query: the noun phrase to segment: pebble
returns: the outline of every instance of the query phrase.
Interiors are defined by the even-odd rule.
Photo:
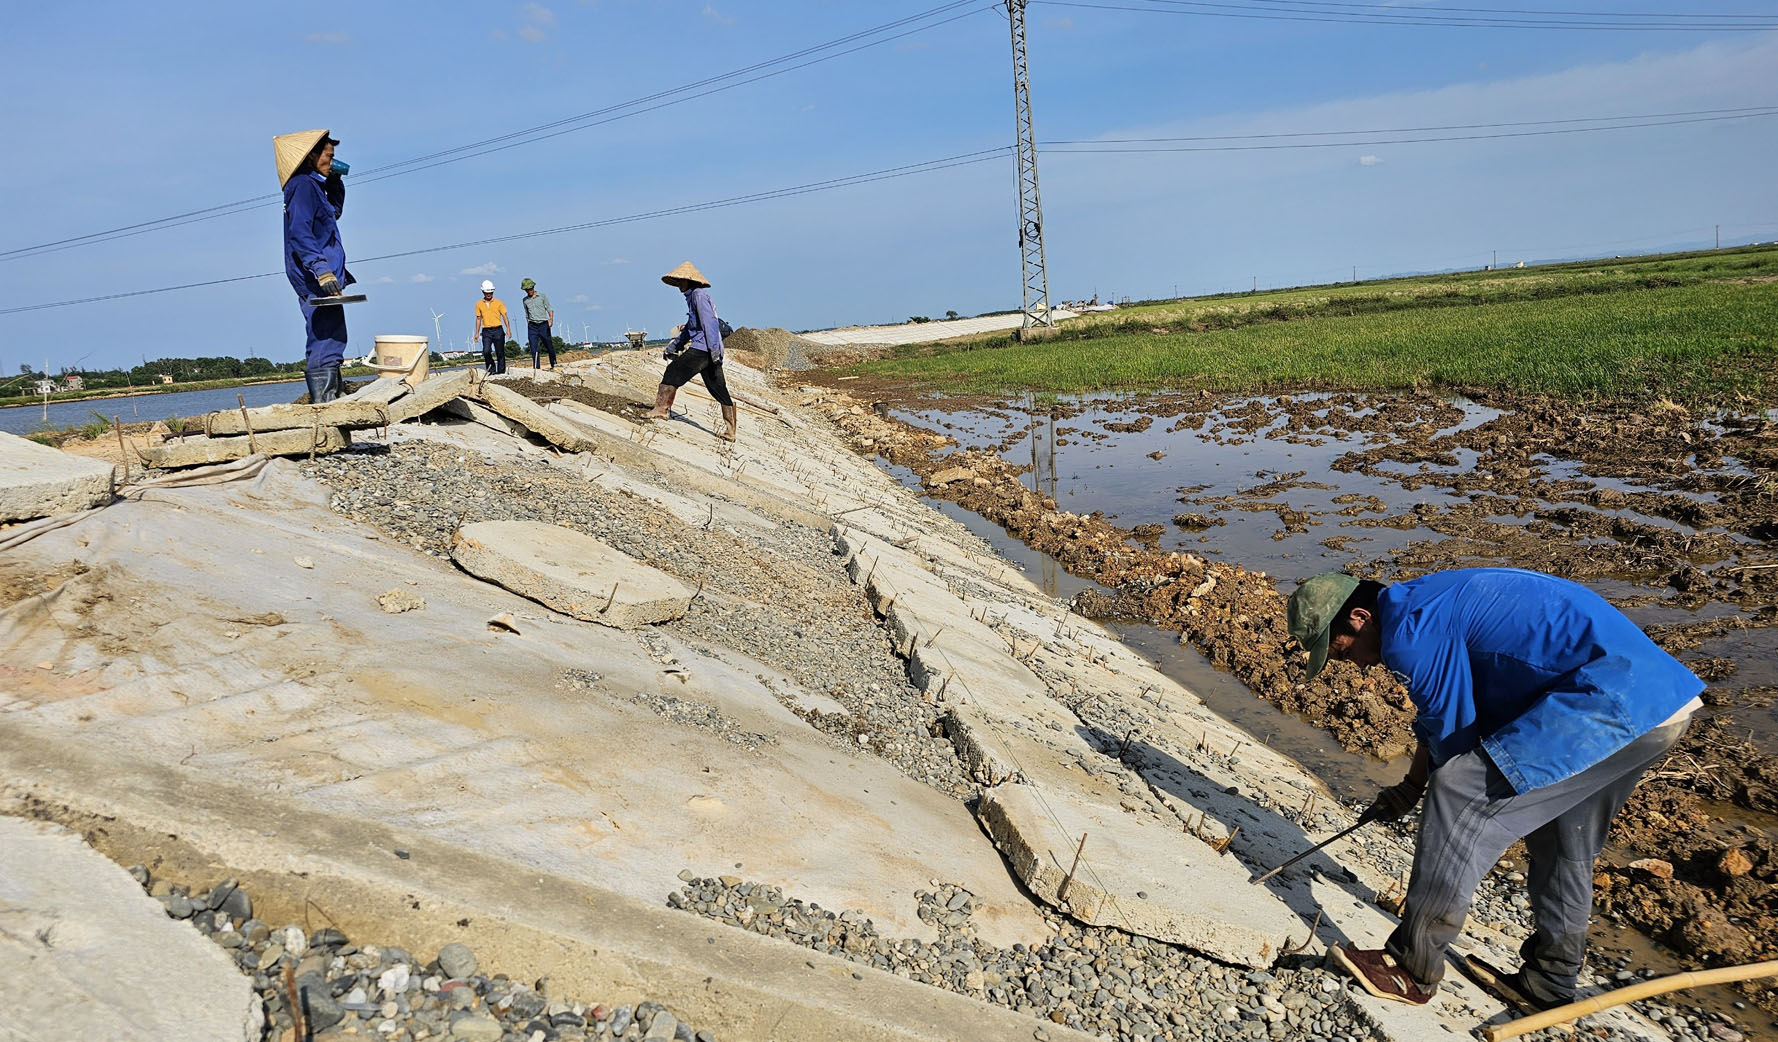
[[[154,880],[145,871],[135,876],[147,891],[159,888],[170,915],[176,910],[225,949],[252,979],[266,1013],[266,1040],[288,1038],[294,1024],[283,977],[289,967],[307,1008],[307,1026],[315,1042],[369,1042],[372,1038],[399,1042],[591,1042],[718,1042],[712,1031],[699,1031],[653,1001],[621,1006],[584,1003],[556,993],[544,978],[531,987],[503,976],[484,976],[472,949],[461,943],[446,944],[437,954],[436,968],[397,946],[353,945],[343,932],[328,926],[308,936],[296,925],[273,929],[257,919],[232,917],[222,909],[251,910],[249,895],[231,880],[193,898],[188,889],[168,880]]]
[[[504,1029],[498,1020],[490,1016],[472,1013],[463,1015],[452,1022],[450,1028],[452,1037],[463,1042],[500,1042],[505,1033]]]
[[[467,946],[458,942],[452,942],[440,949],[437,960],[440,969],[448,978],[467,978],[474,975],[478,968],[478,962],[472,950]]]

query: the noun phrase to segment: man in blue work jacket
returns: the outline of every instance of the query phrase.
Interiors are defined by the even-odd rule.
[[[1536,929],[1521,948],[1523,966],[1505,982],[1528,1003],[1547,1008],[1574,1000],[1592,906],[1592,869],[1612,821],[1646,770],[1675,745],[1700,702],[1701,681],[1600,596],[1573,582],[1530,571],[1490,568],[1442,572],[1391,586],[1332,572],[1301,583],[1287,605],[1291,635],[1309,652],[1308,673],[1312,678],[1331,656],[1365,666],[1382,663],[1405,685],[1416,709],[1417,750],[1406,779],[1381,793],[1367,814],[1379,820],[1398,820],[1426,797],[1401,923],[1380,951],[1336,946],[1333,958],[1377,997],[1415,1004],[1430,1002],[1442,977],[1447,949],[1464,924],[1475,889],[1512,842],[1523,837],[1529,852],[1528,888]]]
[[[336,296],[354,280],[347,269],[337,221],[343,206],[343,185],[335,174],[334,148],[338,143],[327,130],[311,130],[274,137],[275,158],[284,198],[284,250],[287,276],[297,296],[306,328],[305,371],[311,403],[317,404],[337,398],[344,392],[341,369],[348,340],[343,306],[336,304],[317,307],[309,303],[311,297]],[[340,201],[336,204],[329,196],[330,188]]]

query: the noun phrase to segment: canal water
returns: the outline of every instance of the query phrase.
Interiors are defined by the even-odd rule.
[[[239,394],[249,408],[292,401],[306,393],[306,382],[298,380],[196,391],[156,393],[49,403],[47,409],[41,404],[0,408],[0,431],[22,435],[45,429],[62,429],[84,425],[95,421],[96,416],[108,421],[115,417],[127,424],[201,415],[208,412],[237,407]]]

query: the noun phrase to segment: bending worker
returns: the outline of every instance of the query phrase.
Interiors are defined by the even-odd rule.
[[[677,390],[693,376],[701,374],[705,387],[720,406],[725,429],[719,436],[732,443],[736,438],[737,409],[727,387],[722,368],[723,350],[720,323],[708,291],[709,283],[688,260],[661,278],[663,282],[682,291],[688,308],[687,321],[667,347],[663,355],[670,363],[658,388],[655,407],[647,416],[652,419],[667,419]]]
[[[1444,971],[1447,948],[1461,930],[1476,888],[1512,842],[1523,837],[1529,852],[1528,890],[1536,928],[1521,948],[1522,967],[1503,982],[1531,1005],[1548,1008],[1574,1000],[1591,916],[1593,867],[1613,819],[1647,769],[1678,741],[1699,703],[1702,682],[1599,595],[1573,582],[1530,571],[1491,568],[1446,571],[1391,586],[1332,572],[1303,581],[1288,602],[1291,635],[1308,651],[1310,677],[1332,656],[1365,667],[1381,662],[1406,686],[1416,711],[1417,750],[1406,779],[1381,793],[1367,814],[1396,821],[1426,797],[1401,922],[1380,951],[1336,946],[1332,955],[1371,995],[1418,1005],[1432,1000]]]
[[[521,280],[521,288],[525,293],[522,303],[527,316],[528,344],[534,370],[540,369],[540,350],[547,350],[550,370],[554,370],[556,365],[556,354],[551,331],[554,321],[553,309],[547,296],[536,291],[536,282],[528,277]]]
[[[284,198],[284,248],[287,276],[298,297],[306,331],[305,374],[311,403],[317,404],[338,398],[343,392],[341,368],[347,344],[347,331],[343,305],[336,304],[317,307],[309,303],[311,297],[336,296],[355,281],[347,269],[337,221],[343,209],[344,187],[339,175],[344,173],[345,163],[335,164],[334,151],[338,142],[323,128],[274,137],[275,160]]]
[[[482,299],[475,304],[475,331],[471,337],[480,336],[486,375],[498,375],[506,372],[506,344],[511,338],[511,327],[509,315],[503,302],[495,298],[495,286],[489,279],[481,283]]]

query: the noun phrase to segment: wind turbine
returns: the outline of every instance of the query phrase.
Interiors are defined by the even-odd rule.
[[[446,346],[441,334],[440,320],[443,316],[442,314],[432,311],[429,306],[429,311],[432,315],[435,325],[435,332],[434,343],[438,345],[438,349],[441,353]]]

